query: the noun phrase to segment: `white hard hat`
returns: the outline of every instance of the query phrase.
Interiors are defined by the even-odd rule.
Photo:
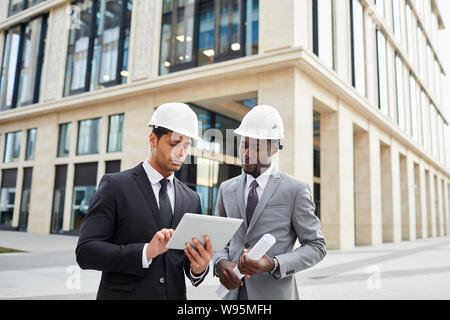
[[[238,135],[256,139],[264,139],[271,140],[284,139],[284,127],[283,122],[279,113],[274,107],[267,105],[258,105],[251,109],[244,117],[239,127],[233,132]]]
[[[202,139],[198,135],[198,119],[196,114],[187,104],[181,103],[173,102],[171,103],[166,103],[161,105],[154,111],[151,119],[148,125],[156,128],[161,127],[165,128],[182,135],[198,140]]]

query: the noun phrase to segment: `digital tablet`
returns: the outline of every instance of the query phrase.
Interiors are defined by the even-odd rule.
[[[203,235],[208,235],[212,245],[213,251],[219,251],[223,250],[242,223],[243,219],[238,219],[198,214],[186,213],[182,218],[167,245],[167,248],[183,250],[185,249],[185,243],[188,242],[193,246],[192,240],[194,237],[200,240],[203,245],[204,245]]]

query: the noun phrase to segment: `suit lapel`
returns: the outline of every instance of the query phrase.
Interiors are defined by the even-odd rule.
[[[161,229],[159,215],[159,211],[154,193],[151,185],[147,175],[141,163],[133,169],[133,173],[136,181],[152,213],[157,226],[158,226],[158,230]]]
[[[183,212],[183,200],[181,197],[182,194],[181,189],[182,191],[181,183],[175,176],[173,180],[174,186],[174,197],[175,201],[174,210],[174,214],[172,219],[171,228],[175,228],[178,224],[182,217],[185,212]]]
[[[248,226],[246,215],[246,210],[244,197],[245,197],[246,175],[244,172],[241,176],[239,181],[237,181],[237,197],[239,209],[241,216],[244,221],[244,224],[245,226],[247,230]]]
[[[254,226],[261,215],[268,202],[273,195],[280,182],[280,175],[278,170],[274,168],[274,170],[270,177],[262,195],[260,200],[259,200],[254,212],[254,213],[247,231],[247,235],[249,233]]]

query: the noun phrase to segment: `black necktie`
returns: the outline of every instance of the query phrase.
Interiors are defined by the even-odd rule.
[[[173,217],[171,204],[170,202],[167,191],[167,184],[171,181],[167,179],[161,179],[159,182],[161,186],[161,188],[159,192],[159,211],[161,227],[164,228],[170,228],[172,220],[172,215]]]
[[[246,213],[248,225],[250,225],[250,222],[252,218],[254,211],[258,203],[258,195],[256,191],[258,184],[256,180],[255,180],[251,183],[250,188],[250,190],[248,196],[247,202]]]

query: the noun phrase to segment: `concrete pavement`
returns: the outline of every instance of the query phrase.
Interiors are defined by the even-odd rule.
[[[352,250],[338,251],[330,251],[322,262],[310,269],[296,274],[297,281],[301,298],[306,300],[339,299],[420,299],[431,299],[446,300],[450,299],[450,236],[423,240],[385,244],[375,247],[358,247]],[[0,254],[0,299],[95,299],[96,293],[100,278],[100,272],[89,270],[80,270],[76,263],[74,250],[77,242],[77,236],[44,235],[6,231],[0,231],[0,247],[4,247],[22,250],[27,252]],[[216,299],[214,291],[218,284],[217,278],[213,278],[211,272],[199,288],[193,288],[187,280],[188,299],[198,299],[203,300]]]

